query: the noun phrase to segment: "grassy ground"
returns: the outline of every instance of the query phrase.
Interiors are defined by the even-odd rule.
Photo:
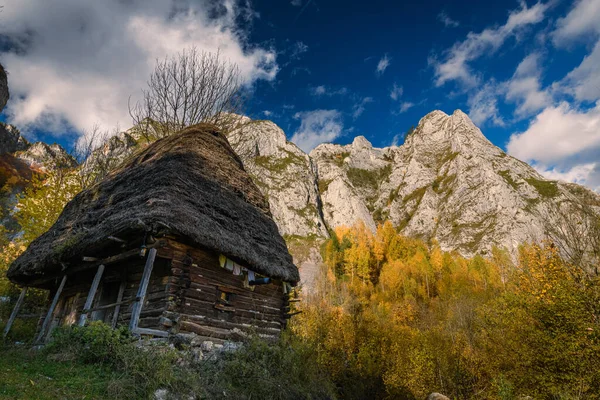
[[[238,350],[214,353],[201,360],[195,358],[189,344],[179,343],[180,352],[165,344],[148,342],[141,349],[125,328],[114,329],[102,323],[94,322],[85,327],[62,327],[55,330],[51,342],[42,350],[31,350],[30,345],[9,345],[0,343],[0,399],[149,399],[159,389],[164,389],[177,398],[217,399],[258,400],[336,399],[334,386],[318,367],[313,350],[290,339],[282,339],[277,343],[267,343],[255,336],[247,340]]]
[[[111,398],[108,393],[109,386],[119,378],[116,373],[101,365],[87,365],[71,361],[56,362],[35,351],[17,347],[0,347],[0,399],[96,399]]]

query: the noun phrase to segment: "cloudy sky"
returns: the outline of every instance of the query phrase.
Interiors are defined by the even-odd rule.
[[[349,143],[355,135],[364,135],[378,147],[402,143],[404,133],[424,115],[437,108],[451,114],[457,107],[468,113],[492,142],[530,164],[549,177],[582,183],[600,189],[600,0],[495,1],[491,2],[473,1],[453,2],[426,0],[413,4],[384,0],[359,1],[313,0],[205,0],[3,0],[0,15],[0,61],[7,67],[12,98],[0,119],[17,125],[28,137],[70,146],[80,133],[96,124],[108,128],[126,128],[131,124],[127,109],[128,98],[137,98],[156,60],[194,45],[202,50],[217,51],[239,65],[250,99],[246,113],[253,118],[272,119],[285,130],[288,136],[306,151],[323,142]]]

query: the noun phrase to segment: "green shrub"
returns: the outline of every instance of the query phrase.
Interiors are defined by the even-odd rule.
[[[533,178],[527,178],[526,181],[532,186],[536,189],[541,196],[550,198],[558,196],[559,192],[556,181],[549,181],[541,180]]]
[[[392,165],[390,164],[386,166],[376,170],[369,170],[358,168],[349,168],[347,172],[348,178],[354,187],[362,187],[371,188],[375,189],[381,182],[388,180],[392,172]]]
[[[221,356],[198,364],[198,376],[202,383],[202,398],[219,399],[262,399],[267,400],[274,399],[281,400],[288,399],[292,400],[301,399],[335,399],[334,387],[323,372],[318,366],[314,350],[296,340],[288,338],[282,338],[278,343],[269,343],[255,337],[245,343],[241,348],[236,351],[222,353]]]
[[[501,170],[503,171],[498,171],[498,174],[503,177],[506,182],[512,187],[516,190],[518,190],[520,184],[515,181],[512,177],[509,170]]]
[[[85,327],[63,327],[56,330],[51,341],[40,355],[51,363],[70,363],[74,365],[96,365],[100,368],[114,373],[105,384],[107,394],[112,398],[147,398],[158,389],[167,389],[173,396],[187,396],[192,394],[200,398],[217,399],[221,398],[248,399],[335,399],[334,387],[319,368],[314,353],[305,345],[291,339],[283,339],[276,343],[268,343],[256,337],[251,338],[237,350],[213,354],[205,360],[193,361],[192,354],[179,353],[168,346],[148,343],[141,348],[125,327],[113,330],[109,325],[96,321]]]
[[[58,328],[54,333],[51,341],[43,351],[49,360],[61,362],[72,362],[86,364],[97,364],[109,367],[114,370],[121,372],[120,378],[109,382],[107,390],[113,396],[119,398],[144,398],[154,391],[160,388],[165,388],[176,393],[186,393],[194,390],[194,379],[188,370],[177,368],[175,364],[181,357],[177,352],[164,345],[149,345],[142,347],[135,345],[137,340],[132,337],[126,327],[122,327],[115,329],[99,321],[95,321],[84,327],[75,326]]]

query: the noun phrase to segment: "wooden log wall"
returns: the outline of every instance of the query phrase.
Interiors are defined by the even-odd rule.
[[[277,338],[286,323],[285,315],[289,305],[288,296],[283,289],[283,282],[274,279],[270,284],[254,286],[253,290],[244,286],[245,275],[236,276],[232,272],[220,267],[219,254],[186,245],[172,239],[164,239],[164,245],[159,247],[137,327],[174,333],[195,333],[205,338],[219,342],[226,340],[237,340],[251,333],[256,333],[265,338]],[[91,310],[99,306],[117,303],[117,294],[124,278],[125,283],[119,312],[116,319],[118,325],[128,326],[144,267],[145,258],[135,257],[106,266],[102,279]],[[71,276],[67,282],[54,313],[52,326],[77,323],[81,315],[96,271],[94,268]],[[115,307],[104,310],[88,312],[88,320],[102,319],[112,325]],[[103,291],[110,292],[115,298],[107,298]]]
[[[253,290],[244,287],[245,275],[237,276],[219,266],[219,254],[199,249],[171,240],[167,240],[167,245],[159,249],[158,256],[171,259],[171,275],[166,289],[171,295],[168,307],[168,317],[178,319],[174,330],[181,332],[192,332],[202,336],[222,340],[237,340],[250,333],[256,333],[266,338],[276,338],[285,326],[284,309],[287,305],[287,296],[283,291],[282,282],[278,281],[265,285],[256,285]],[[220,299],[222,295],[230,300]]]
[[[133,302],[136,296],[143,270],[145,260],[141,258],[133,258],[107,267],[95,297],[92,309],[99,306],[100,302],[104,304],[116,304],[116,298],[111,300],[106,298],[107,285],[114,285],[118,288],[123,278],[123,271],[126,270],[125,277],[126,283],[117,318],[117,325],[128,325],[131,315]],[[166,289],[170,272],[170,260],[157,258],[150,279],[144,304],[141,312],[138,327],[165,330],[169,327],[158,324],[160,319],[167,306],[168,293]],[[54,313],[52,327],[60,325],[70,325],[76,323],[80,318],[96,269],[92,269],[70,277],[66,284]],[[104,312],[103,321],[111,325],[116,307],[111,307]],[[90,321],[97,319],[98,314],[91,312],[87,315]]]

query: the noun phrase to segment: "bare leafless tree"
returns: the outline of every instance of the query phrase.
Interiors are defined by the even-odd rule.
[[[167,57],[163,60],[157,60],[155,68],[150,77],[147,89],[142,90],[142,100],[134,104],[129,103],[129,111],[138,132],[149,141],[167,136],[185,127],[202,122],[212,123],[226,130],[230,130],[239,123],[242,103],[240,71],[236,64],[223,60],[219,52],[214,53],[199,51],[193,47],[171,57]]]
[[[121,153],[128,148],[120,144],[119,129],[118,127],[111,131],[101,129],[99,125],[94,125],[91,130],[84,131],[84,133],[79,139],[75,147],[75,157],[80,162],[79,177],[82,190],[101,180],[121,162],[123,158]]]

